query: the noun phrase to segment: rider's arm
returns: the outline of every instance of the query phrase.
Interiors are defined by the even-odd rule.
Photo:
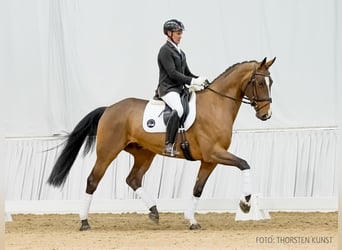
[[[173,52],[169,50],[164,48],[165,49],[161,49],[158,55],[158,60],[163,67],[167,73],[168,77],[173,81],[177,83],[185,84],[189,84],[191,83],[192,77],[181,73],[182,72],[177,71],[176,68],[172,53]]]

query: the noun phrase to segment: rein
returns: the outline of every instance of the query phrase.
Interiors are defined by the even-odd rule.
[[[204,88],[207,89],[218,95],[223,97],[226,98],[236,101],[246,104],[248,104],[252,105],[254,103],[250,101],[247,97],[242,97],[244,98],[242,99],[235,98],[221,93],[213,89],[208,86],[209,87]],[[246,100],[242,100],[245,99],[247,99],[247,102]]]
[[[263,99],[259,99],[255,97],[256,95],[256,84],[257,80],[255,78],[256,75],[260,75],[266,77],[268,77],[268,75],[260,73],[255,73],[252,77],[247,84],[245,89],[244,90],[244,94],[250,83],[253,83],[254,88],[253,89],[253,96],[251,99],[244,95],[242,99],[240,99],[230,96],[223,94],[211,88],[210,87],[211,83],[207,82],[205,89],[207,89],[220,96],[226,98],[239,102],[246,104],[248,104],[256,108],[256,110],[258,110],[268,104],[266,104],[260,107],[256,106],[258,102],[267,101],[270,103],[272,103],[272,98]]]

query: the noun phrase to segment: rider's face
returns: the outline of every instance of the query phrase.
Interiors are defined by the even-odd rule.
[[[178,45],[180,43],[182,36],[183,32],[181,31],[177,31],[173,32],[169,31],[168,34],[171,39],[174,43]]]

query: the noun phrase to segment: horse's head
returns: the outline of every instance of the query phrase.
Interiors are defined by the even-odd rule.
[[[244,87],[244,94],[249,100],[251,104],[255,109],[257,118],[264,121],[270,118],[272,114],[271,110],[271,106],[272,100],[271,95],[272,79],[270,75],[269,68],[274,62],[276,58],[268,61],[265,57],[262,62],[256,64],[253,71],[251,76]]]

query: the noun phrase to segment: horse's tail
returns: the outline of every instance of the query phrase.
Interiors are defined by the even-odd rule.
[[[92,147],[94,145],[97,131],[98,123],[106,108],[107,107],[101,107],[94,110],[84,117],[76,126],[72,132],[68,136],[65,147],[57,160],[49,177],[47,182],[51,185],[58,187],[65,183],[65,181],[76,158],[85,140],[86,140],[86,144],[84,150],[84,156],[88,153]]]

